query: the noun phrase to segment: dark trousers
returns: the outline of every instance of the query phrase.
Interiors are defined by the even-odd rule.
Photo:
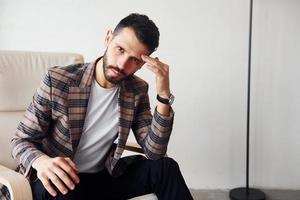
[[[83,200],[87,199],[92,200],[120,200],[127,199],[151,193],[155,193],[159,200],[192,200],[192,197],[181,173],[178,164],[171,158],[165,158],[155,161],[152,160],[138,159],[127,169],[123,175],[117,178],[111,177],[106,170],[93,174],[81,173],[79,174],[80,182],[75,188],[74,190],[69,190],[66,195],[61,194],[58,190],[57,194],[59,194],[54,198],[47,192],[39,180],[32,184],[32,188],[34,200],[48,200],[52,199],[59,200]]]

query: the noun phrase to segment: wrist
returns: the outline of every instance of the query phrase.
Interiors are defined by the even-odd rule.
[[[174,100],[174,96],[170,93],[167,97],[163,97],[159,95],[161,94],[157,94],[157,97],[156,97],[159,103],[160,102],[162,104],[164,104],[170,106],[172,105]]]
[[[31,166],[32,166],[32,168],[36,169],[41,161],[49,157],[47,155],[43,155],[34,160]]]
[[[167,99],[169,99],[169,98],[171,94],[170,92],[161,92],[157,94],[162,98]]]

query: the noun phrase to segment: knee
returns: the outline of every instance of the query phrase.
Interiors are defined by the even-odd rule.
[[[162,158],[162,161],[168,165],[172,167],[174,167],[178,168],[179,166],[177,162],[172,158],[168,157],[164,157],[166,158]]]
[[[166,157],[163,158],[158,161],[160,161],[160,165],[163,169],[164,172],[171,173],[175,173],[179,171],[179,166],[177,162],[172,158]]]

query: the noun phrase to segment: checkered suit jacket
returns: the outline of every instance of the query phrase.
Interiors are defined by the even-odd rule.
[[[73,158],[80,140],[86,113],[96,63],[99,59],[92,63],[79,64],[62,67],[53,67],[48,70],[34,96],[32,101],[26,111],[23,119],[18,126],[15,137],[12,140],[12,154],[18,165],[17,171],[24,175],[31,181],[35,178],[35,174],[31,167],[32,163],[40,156],[46,154],[52,157],[60,156]],[[170,116],[162,116],[155,110],[153,116],[151,115],[148,93],[148,86],[146,82],[134,75],[122,81],[120,85],[120,92],[118,102],[120,116],[119,121],[117,144],[112,146],[105,163],[106,168],[111,175],[115,177],[120,176],[129,164],[134,160],[134,156],[125,157],[121,158],[130,130],[132,130],[138,143],[143,149],[146,156],[150,159],[158,159],[162,157],[166,154],[168,143],[172,128],[174,113],[172,110]]]

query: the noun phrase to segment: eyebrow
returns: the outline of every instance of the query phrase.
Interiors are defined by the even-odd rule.
[[[130,58],[132,58],[137,59],[140,63],[145,62],[143,60],[139,59],[139,58],[134,56],[130,56]],[[118,43],[115,44],[120,47],[126,51],[127,51],[125,48]]]

